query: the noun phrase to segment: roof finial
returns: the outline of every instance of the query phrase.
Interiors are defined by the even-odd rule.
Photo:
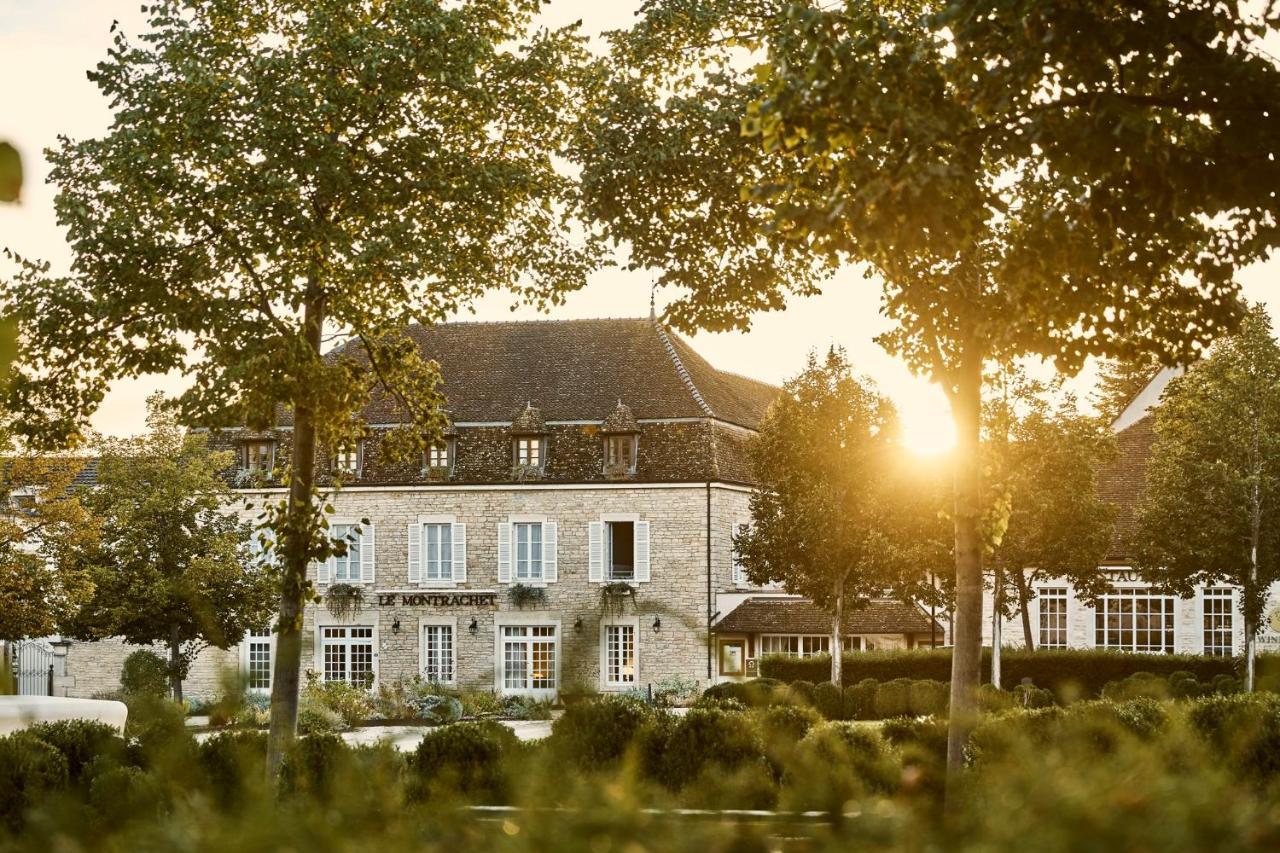
[[[651,285],[650,302],[650,313],[649,317],[651,321],[656,321],[655,299],[657,282],[656,281]]]

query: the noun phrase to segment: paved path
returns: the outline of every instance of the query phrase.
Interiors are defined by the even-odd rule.
[[[426,733],[431,730],[432,726],[409,726],[373,726],[363,727],[342,733],[341,737],[348,743],[354,745],[372,745],[386,739],[399,750],[406,752],[416,749]],[[552,720],[504,720],[500,723],[512,729],[518,739],[525,741],[538,740],[550,735]],[[196,740],[202,740],[212,735],[215,731],[206,731],[195,734]]]

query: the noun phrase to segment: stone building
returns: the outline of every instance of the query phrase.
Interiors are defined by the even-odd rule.
[[[364,412],[371,436],[358,446],[321,451],[322,483],[341,467],[344,485],[333,500],[332,531],[349,542],[348,555],[311,568],[320,595],[360,603],[356,612],[336,617],[325,602],[305,608],[303,667],[320,677],[374,685],[420,675],[453,685],[548,698],[566,686],[625,691],[677,676],[706,683],[714,677],[711,634],[718,593],[742,588],[732,557],[732,530],[746,520],[752,483],[745,447],[778,388],[713,368],[683,340],[651,319],[448,324],[409,331],[424,354],[440,363],[450,424],[444,441],[418,461],[391,463],[382,450],[387,433],[403,420],[394,400],[379,396]],[[284,491],[268,477],[291,448],[289,419],[270,433],[224,432],[216,440],[236,450],[238,470],[231,474],[247,496],[280,498]],[[205,694],[217,664],[240,664],[254,689],[269,690],[273,647],[269,635],[251,636],[240,650],[205,654],[193,669],[188,693]],[[73,644],[68,663],[79,696],[114,687],[125,649],[117,643]]]

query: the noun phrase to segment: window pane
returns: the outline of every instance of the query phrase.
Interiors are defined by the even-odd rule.
[[[608,522],[606,526],[608,539],[607,545],[609,580],[633,580],[635,575],[634,558],[634,522]]]
[[[612,684],[632,684],[636,681],[635,658],[635,627],[630,625],[623,626],[607,626],[606,631],[606,682]]]

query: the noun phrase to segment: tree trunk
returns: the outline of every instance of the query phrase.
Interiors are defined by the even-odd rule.
[[[301,660],[301,632],[308,560],[308,539],[312,512],[316,440],[316,415],[308,404],[295,406],[288,505],[286,514],[281,589],[271,696],[267,770],[270,778],[277,779],[283,758],[296,736]],[[304,330],[307,344],[319,354],[323,324],[323,304],[318,297],[309,300],[305,307]]]
[[[949,396],[957,435],[954,469],[954,519],[956,586],[947,759],[949,789],[953,787],[963,766],[965,748],[977,715],[977,692],[981,675],[982,559],[980,531],[981,501],[981,477],[979,455],[979,439],[981,396],[981,358],[967,351],[960,365],[954,388]]]
[[[1033,651],[1035,647],[1034,636],[1029,615],[1030,584],[1024,572],[1020,572],[1015,575],[1015,581],[1018,591],[1020,615],[1024,634],[1025,648],[1029,651]]]
[[[844,607],[844,578],[840,577],[835,583],[835,612],[832,630],[831,668],[831,682],[838,687],[842,687],[842,660],[843,656],[842,641],[842,623]]]
[[[168,645],[169,653],[169,672],[171,693],[175,701],[181,703],[183,699],[183,690],[181,674],[181,642],[177,625],[171,627]]]
[[[1002,620],[1003,592],[1003,576],[1001,570],[998,566],[994,569],[993,580],[992,644],[991,665],[991,684],[998,689],[1002,687],[1001,678]]]
[[[1257,583],[1258,557],[1261,529],[1261,492],[1262,462],[1260,454],[1260,429],[1259,416],[1255,411],[1253,424],[1252,451],[1254,469],[1251,502],[1251,541],[1249,575],[1244,594],[1243,616],[1245,637],[1245,692],[1253,693],[1255,685],[1256,643],[1257,622],[1254,618],[1255,604],[1258,598]]]

